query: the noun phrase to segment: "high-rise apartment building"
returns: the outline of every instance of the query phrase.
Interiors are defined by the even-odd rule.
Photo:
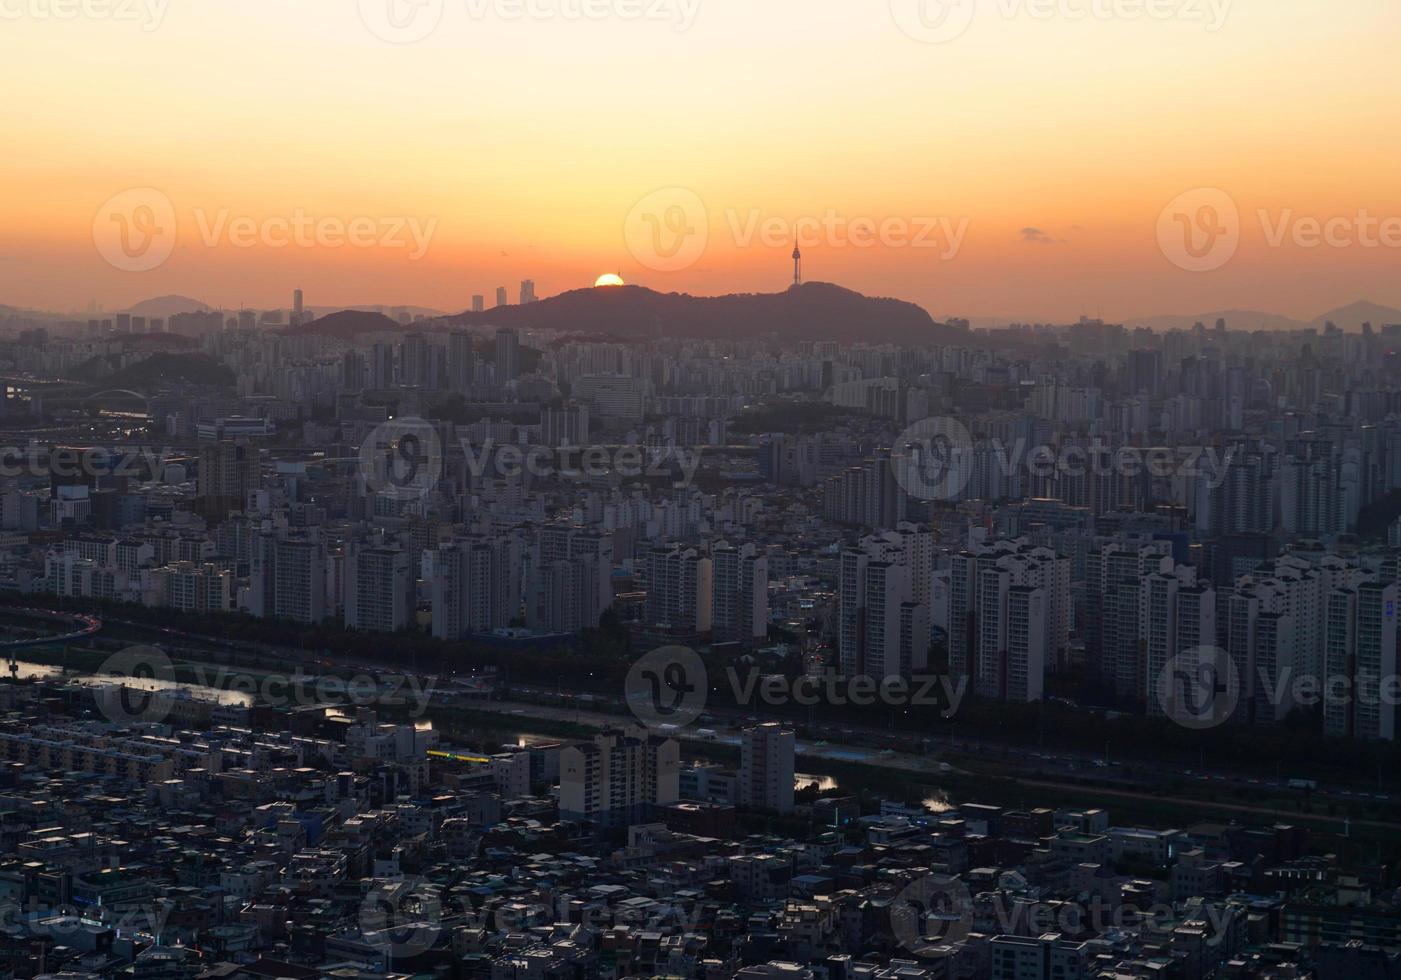
[[[590,436],[590,413],[588,405],[574,402],[558,406],[541,406],[541,444],[551,447],[578,447],[588,445]]]
[[[739,792],[741,806],[769,809],[782,813],[792,812],[794,802],[796,737],[794,731],[776,723],[770,722],[745,729],[742,734]]]
[[[520,579],[520,546],[515,538],[469,535],[439,547],[433,554],[432,615],[432,634],[441,639],[460,639],[473,633],[485,633],[511,626],[520,613],[521,602]]]
[[[518,379],[521,369],[519,343],[519,335],[513,328],[502,328],[497,331],[495,342],[495,377],[498,385],[503,385]]]
[[[768,634],[768,564],[766,556],[751,542],[738,547],[722,544],[712,550],[713,572],[713,637],[715,643],[736,643],[748,649],[765,641]]]
[[[246,605],[250,614],[258,617],[277,618],[308,625],[321,622],[330,616],[327,582],[329,559],[319,538],[311,534],[279,538],[274,532],[255,535],[251,543],[250,574]]]
[[[1350,588],[1335,588],[1327,597],[1325,627],[1326,675],[1323,682],[1325,732],[1331,736],[1373,740],[1395,740],[1397,731],[1397,709],[1395,693],[1398,663],[1397,648],[1397,611],[1398,585],[1394,582],[1371,579]]]
[[[200,447],[197,487],[200,511],[207,517],[222,519],[231,511],[244,509],[247,493],[258,485],[258,452],[254,447],[229,441],[220,441]]]
[[[706,633],[712,629],[713,561],[696,549],[673,545],[651,549],[647,559],[647,619],[650,624],[669,626],[676,629]]]
[[[396,380],[394,347],[387,343],[376,343],[372,349],[370,363],[370,389],[377,391],[385,391],[394,387]]]
[[[975,692],[982,697],[1004,700],[1039,700],[1044,686],[1044,674],[1058,667],[1062,653],[1068,647],[1071,619],[1070,560],[1054,551],[1019,540],[979,545],[952,557],[949,590],[949,633],[950,669],[955,677],[970,677]],[[1017,633],[1008,632],[1013,610],[1019,618]]]
[[[544,526],[538,534],[533,559],[532,585],[528,591],[527,622],[534,627],[555,631],[597,627],[603,613],[612,603],[613,540],[610,535],[571,525]]]
[[[403,549],[352,543],[346,547],[344,597],[345,622],[349,628],[377,632],[399,632],[413,624],[416,605],[416,571],[411,554]]]
[[[894,533],[867,537],[856,547],[845,550],[839,559],[838,650],[841,673],[846,676],[864,676],[882,679],[911,676],[926,666],[930,639],[931,601],[920,601],[915,594],[922,557],[922,534],[911,526],[906,535]]]
[[[625,827],[651,820],[656,807],[675,803],[679,798],[680,751],[677,741],[653,736],[643,731],[630,732],[610,731],[596,735],[592,742],[568,746],[560,752],[560,817],[565,820],[584,822],[607,828]]]
[[[455,331],[449,335],[447,366],[447,383],[450,390],[460,393],[467,390],[475,381],[475,360],[471,335],[462,331]]]

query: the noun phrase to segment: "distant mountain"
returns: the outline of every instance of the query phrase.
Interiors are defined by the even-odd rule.
[[[34,324],[46,324],[52,321],[64,321],[74,318],[67,315],[56,313],[51,311],[17,307],[0,304],[0,320],[11,321],[18,321],[22,326],[25,321]]]
[[[1157,332],[1192,328],[1195,323],[1202,322],[1209,328],[1213,328],[1218,319],[1224,319],[1230,331],[1294,331],[1308,329],[1321,330],[1327,322],[1332,322],[1347,332],[1360,332],[1362,324],[1369,322],[1379,330],[1383,325],[1401,323],[1401,310],[1365,301],[1360,301],[1325,313],[1308,321],[1256,310],[1229,310],[1179,315],[1165,315],[1131,318],[1123,322],[1130,327],[1146,327]]]
[[[382,314],[352,310],[343,310],[281,332],[290,335],[316,335],[333,337],[344,340],[350,340],[364,334],[391,332],[402,332],[407,329],[394,320]]]
[[[1348,332],[1359,332],[1363,323],[1371,323],[1374,329],[1380,330],[1382,326],[1390,324],[1401,324],[1401,310],[1373,303],[1369,301],[1360,301],[1324,313],[1310,322],[1309,326],[1320,329],[1329,321]]]
[[[396,316],[402,312],[411,316],[440,317],[445,315],[444,311],[432,308],[408,305],[364,304],[365,305],[305,306],[306,311],[317,317],[323,317],[334,313],[347,311],[356,312],[379,313]]]
[[[142,301],[124,312],[137,316],[165,319],[177,314],[191,312],[206,312],[211,309],[205,304],[189,297],[178,295],[168,295]]]
[[[701,297],[675,293],[665,294],[637,286],[591,288],[572,291],[527,305],[502,307],[479,313],[466,312],[447,319],[446,323],[534,328],[634,339],[681,337],[704,339],[748,339],[771,334],[788,341],[820,341],[892,343],[941,343],[967,340],[966,331],[935,322],[924,309],[902,300],[869,297],[828,283],[811,283],[779,293]]]
[[[1195,314],[1163,315],[1130,318],[1124,321],[1129,328],[1145,327],[1156,332],[1167,332],[1173,330],[1189,330],[1200,321],[1209,329],[1213,329],[1218,319],[1224,319],[1228,330],[1246,332],[1263,331],[1292,331],[1306,328],[1307,323],[1282,315],[1256,310],[1223,310]]]

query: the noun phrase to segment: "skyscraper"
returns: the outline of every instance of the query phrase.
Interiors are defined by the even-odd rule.
[[[576,618],[587,627],[597,626],[603,612],[611,605],[613,598],[612,574],[614,555],[613,539],[610,534],[568,524],[554,524],[541,528],[536,543],[537,582],[531,602],[540,607],[551,604],[559,616]],[[562,562],[569,564],[571,569],[547,571]],[[543,622],[548,616],[537,608],[536,616]],[[577,611],[562,607],[577,605]],[[589,567],[583,568],[574,567],[579,563]]]
[[[544,406],[541,410],[541,442],[549,447],[583,446],[588,444],[590,435],[590,411],[588,405],[574,402],[558,407]]]
[[[475,373],[475,357],[473,352],[471,335],[461,331],[454,331],[449,337],[447,372],[449,389],[455,392],[463,392],[473,384]]]
[[[457,640],[473,633],[483,633],[510,626],[519,614],[521,602],[520,583],[520,543],[513,538],[470,535],[440,546],[433,554],[432,613],[432,632],[439,639]]]
[[[348,545],[345,563],[345,622],[348,628],[380,632],[399,632],[411,624],[414,616],[416,575],[411,554],[402,549],[353,543]]]
[[[382,342],[374,345],[372,351],[370,367],[370,388],[377,391],[384,391],[393,387],[395,383],[395,357],[393,345]]]
[[[772,810],[782,813],[792,812],[794,802],[795,762],[795,732],[773,721],[745,729],[742,734],[739,791],[741,805]]]
[[[342,385],[345,391],[355,393],[363,389],[366,378],[366,358],[360,350],[350,350],[345,353],[342,365]]]
[[[503,286],[496,288],[496,307],[504,307],[509,305],[509,300],[507,288]]]
[[[247,492],[258,485],[257,450],[250,446],[227,441],[220,441],[200,448],[197,488],[200,511],[207,517],[221,519],[234,510],[242,510],[245,506]]]
[[[479,313],[485,311],[485,296],[481,294],[475,294],[472,298],[471,308],[473,313]]]
[[[251,542],[250,571],[246,608],[252,616],[285,619],[304,624],[314,624],[326,619],[331,612],[328,606],[327,578],[329,574],[329,560],[320,541],[312,535],[279,538],[274,532],[256,534]]]
[[[1144,637],[1144,695],[1150,715],[1162,716],[1178,710],[1191,711],[1200,706],[1178,705],[1176,698],[1186,695],[1180,688],[1178,675],[1190,675],[1195,666],[1207,656],[1215,658],[1216,642],[1216,593],[1212,587],[1196,583],[1194,569],[1179,566],[1171,573],[1156,573],[1145,579],[1141,607],[1144,611],[1141,627]]]
[[[996,699],[1039,700],[1044,672],[1052,667],[1068,644],[1071,612],[1070,560],[1054,551],[1019,540],[980,545],[952,557],[949,592],[949,648],[951,673],[956,677],[969,677],[978,696]],[[1018,627],[1025,635],[1009,635],[1009,616],[1020,616]],[[1039,602],[1033,592],[1042,593]]]
[[[405,336],[400,346],[400,360],[399,383],[403,385],[412,386],[428,387],[431,374],[429,348],[426,338],[421,334],[413,333]]]
[[[712,560],[695,549],[674,545],[652,549],[647,558],[647,617],[649,623],[702,633],[710,631],[712,626]]]
[[[513,328],[504,327],[497,330],[495,352],[496,380],[498,384],[503,385],[516,379],[520,372],[519,335]]]
[[[748,649],[767,639],[769,602],[768,595],[768,562],[753,543],[747,543],[738,548],[723,544],[712,550],[713,572],[713,638],[716,643],[737,643]]]
[[[1394,583],[1370,580],[1351,588],[1334,589],[1328,597],[1326,611],[1326,665],[1325,730],[1329,736],[1391,741],[1396,739],[1395,681],[1398,667],[1396,610],[1399,587]]]
[[[597,627],[599,618],[592,613],[597,607],[599,564],[584,557],[545,562],[535,569],[527,617],[527,626],[537,631],[555,633],[572,633]]]
[[[521,305],[525,305],[536,302],[535,285],[534,281],[530,279],[522,280],[520,288],[520,297],[519,301]]]
[[[842,675],[880,678],[909,677],[926,666],[929,643],[930,608],[928,600],[920,601],[915,597],[915,567],[918,558],[898,535],[870,536],[841,554],[839,568],[838,647]]]

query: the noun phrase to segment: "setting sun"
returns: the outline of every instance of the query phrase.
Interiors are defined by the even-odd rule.
[[[601,276],[595,281],[595,287],[617,287],[624,286],[625,282],[620,275],[609,273]]]

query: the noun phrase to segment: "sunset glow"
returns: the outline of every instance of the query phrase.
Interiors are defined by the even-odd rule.
[[[1035,4],[983,4],[964,34],[941,44],[913,39],[881,3],[704,0],[666,20],[570,17],[565,3],[551,16],[510,18],[490,2],[481,17],[448,0],[431,34],[384,41],[347,0],[307,0],[294,4],[152,3],[151,22],[26,15],[6,20],[0,75],[12,97],[0,123],[7,152],[0,210],[0,303],[60,309],[113,308],[159,294],[184,293],[221,306],[279,302],[295,284],[324,304],[419,302],[454,311],[498,285],[533,277],[543,297],[591,280],[600,263],[618,264],[627,281],[668,291],[707,293],[784,288],[795,229],[818,227],[803,243],[806,278],[920,302],[934,314],[1072,318],[1256,307],[1305,317],[1362,298],[1401,306],[1397,247],[1313,247],[1274,233],[1280,222],[1401,216],[1398,159],[1401,7],[1387,0],[1251,0],[1199,5],[1203,19],[1040,15]],[[1175,267],[1157,248],[1156,229],[1164,205],[1194,188],[1221,188],[1240,208],[1241,244],[1228,266],[1203,276]],[[94,217],[116,193],[152,187],[171,201],[179,232],[168,260],[146,272],[114,268],[94,247]],[[664,261],[639,260],[637,243],[678,230],[707,235],[703,251]],[[680,207],[629,221],[639,202],[664,189],[681,188],[704,206],[699,219]],[[282,244],[299,214],[310,224],[307,243]],[[337,240],[336,226],[365,223],[359,245]],[[427,238],[421,255],[409,223]]]

